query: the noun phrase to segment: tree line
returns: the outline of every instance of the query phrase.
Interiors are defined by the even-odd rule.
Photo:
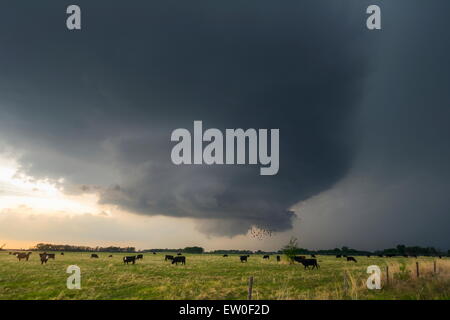
[[[163,249],[159,248],[155,249],[147,249],[140,251],[143,252],[180,252],[184,253],[201,254],[205,252],[204,248],[196,246],[192,246],[194,247],[189,247],[174,249],[167,248]]]
[[[233,249],[223,250],[215,250],[207,252],[202,247],[196,246],[175,249],[165,248],[161,248],[138,250],[134,247],[120,247],[114,246],[102,247],[96,246],[97,247],[69,245],[64,245],[40,243],[30,250],[43,251],[56,251],[79,252],[122,252],[126,253],[139,252],[177,252],[195,254],[239,254],[243,255],[250,254],[276,254],[299,255],[309,255],[313,254],[322,255],[396,255],[400,256],[405,255],[419,255],[423,256],[450,255],[450,250],[444,252],[433,247],[408,246],[404,245],[398,245],[394,248],[371,251],[359,250],[344,246],[340,248],[317,250],[311,250],[304,248],[298,247],[297,241],[294,237],[286,246],[277,251],[265,251],[257,250],[257,251]]]
[[[396,256],[413,255],[427,256],[446,255],[450,255],[450,250],[445,251],[439,250],[433,247],[407,246],[405,245],[398,245],[394,248],[383,249],[381,250],[369,251],[353,249],[346,246],[339,248],[320,250],[310,250],[303,248],[299,248],[297,244],[298,243],[296,238],[292,238],[287,245],[284,246],[280,251],[280,253],[283,253],[289,256],[298,255],[316,254],[321,255],[392,255]]]
[[[70,245],[66,245],[50,244],[40,243],[35,246],[30,250],[45,251],[55,251],[78,252],[136,252],[135,247],[118,247],[114,246],[102,247],[97,246],[97,247],[82,246]]]
[[[95,247],[83,246],[71,245],[63,244],[65,245],[55,244],[39,243],[30,250],[43,251],[55,251],[78,252],[122,252],[126,253],[141,252],[182,252],[186,253],[199,254],[204,253],[204,248],[196,246],[174,249],[152,249],[138,250],[134,247],[119,247],[115,246],[101,247],[97,246]]]

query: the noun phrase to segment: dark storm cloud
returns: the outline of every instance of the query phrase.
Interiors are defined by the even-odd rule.
[[[430,6],[417,2],[410,3],[405,1],[397,5],[408,5],[411,10],[406,13],[396,6],[389,5],[385,8],[400,18],[391,20],[389,24],[393,29],[380,47],[375,59],[377,70],[368,83],[369,92],[361,116],[361,122],[365,127],[363,144],[354,169],[360,175],[370,176],[370,182],[376,189],[366,202],[372,213],[371,222],[374,229],[388,228],[382,235],[384,243],[392,244],[401,241],[437,246],[446,249],[450,249],[450,238],[447,230],[450,223],[450,201],[448,194],[450,187],[450,108],[450,63],[447,58],[450,54],[450,43],[442,37],[450,28],[450,22],[443,13],[450,10],[450,3],[443,1],[438,1]]]
[[[450,7],[449,2],[439,1],[427,4],[417,1],[398,1],[383,4],[383,37],[370,56],[372,71],[366,83],[365,92],[357,118],[359,137],[359,143],[352,168],[344,180],[309,203],[305,209],[305,220],[310,220],[305,229],[306,237],[310,237],[312,245],[320,244],[324,246],[355,244],[355,246],[373,249],[404,243],[411,245],[431,245],[446,250],[450,248],[450,237],[448,231],[450,223],[450,199],[448,195],[450,188],[450,93],[449,89],[450,83],[450,44],[445,37],[450,29],[450,21],[445,17]],[[313,234],[317,228],[332,229],[332,234],[320,237]]]
[[[88,185],[101,186],[101,203],[115,204],[138,214],[199,218],[202,232],[230,235],[244,233],[253,224],[277,230],[289,230],[294,215],[289,210],[292,205],[329,188],[343,177],[351,166],[355,150],[355,111],[359,104],[368,69],[368,53],[379,35],[368,35],[365,29],[365,5],[359,1],[337,4],[333,2],[288,1],[281,4],[270,1],[224,1],[220,2],[202,1],[134,1],[131,5],[121,1],[79,1],[83,16],[83,31],[73,32],[65,31],[65,4],[60,1],[41,1],[32,4],[17,3],[0,6],[1,77],[0,82],[1,133],[4,141],[20,151],[23,170],[36,177],[63,178],[67,191],[74,192],[74,186],[85,192]],[[280,170],[277,176],[259,176],[259,168],[244,166],[174,166],[170,159],[170,133],[178,127],[191,128],[194,120],[202,120],[205,127],[226,128],[280,128]]]

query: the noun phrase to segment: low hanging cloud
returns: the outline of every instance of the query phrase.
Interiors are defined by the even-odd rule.
[[[201,232],[213,235],[243,235],[253,225],[280,231],[290,230],[296,214],[290,209],[297,203],[310,199],[316,209],[332,198],[327,208],[330,223],[347,221],[341,236],[353,230],[349,221],[368,218],[361,208],[370,206],[382,212],[377,223],[381,226],[396,216],[399,222],[419,216],[428,207],[435,222],[430,224],[430,230],[438,230],[448,205],[443,194],[448,181],[448,96],[449,72],[446,58],[449,48],[437,35],[448,27],[447,18],[434,19],[435,14],[446,11],[448,5],[439,1],[426,9],[418,1],[383,4],[383,30],[371,32],[365,28],[365,10],[369,2],[353,1],[343,4],[332,2],[289,2],[278,4],[268,1],[210,3],[204,0],[196,3],[136,1],[131,9],[118,2],[79,1],[79,5],[89,18],[82,33],[70,33],[59,27],[62,10],[55,9],[55,1],[32,3],[33,10],[24,10],[24,4],[13,3],[8,10],[0,10],[0,21],[9,28],[0,28],[0,39],[20,38],[24,41],[8,42],[2,51],[0,83],[0,142],[15,150],[24,172],[36,178],[50,178],[62,185],[66,192],[96,192],[102,204],[113,204],[136,214],[195,218]],[[171,161],[171,132],[177,128],[192,129],[194,120],[202,120],[205,128],[280,128],[280,172],[275,176],[259,176],[259,166],[174,166]],[[350,197],[341,190],[367,190],[367,196]],[[40,28],[33,28],[27,14],[41,17]],[[392,198],[386,202],[384,190],[392,185]],[[12,9],[21,12],[22,21],[13,20]],[[395,239],[394,230],[383,233],[386,239]],[[417,27],[410,23],[418,20],[427,22]],[[405,13],[402,6],[407,4],[411,10]],[[338,201],[347,203],[340,211]],[[365,235],[359,234],[353,237],[359,241]],[[331,239],[339,235],[330,231]],[[360,180],[370,181],[358,186]]]
[[[100,3],[80,2],[80,6],[90,18],[82,32],[75,35],[53,26],[59,18],[50,2],[36,5],[33,15],[43,16],[41,28],[31,28],[25,18],[18,23],[3,11],[0,18],[11,26],[8,32],[24,35],[24,40],[7,46],[2,54],[4,71],[0,80],[2,118],[1,122],[2,140],[18,151],[23,171],[32,176],[59,179],[67,192],[100,190],[101,203],[117,205],[126,210],[140,214],[198,218],[200,230],[209,234],[232,235],[245,233],[253,225],[280,231],[290,229],[295,215],[290,209],[295,203],[327,189],[343,177],[351,165],[354,152],[353,114],[358,104],[367,67],[365,54],[372,41],[362,39],[363,27],[347,5],[303,4],[291,2],[276,6],[268,0],[245,4],[235,1],[211,4],[206,1],[194,5],[180,2],[154,3],[139,0],[131,9],[108,1],[108,15]],[[257,166],[174,166],[170,159],[170,133],[177,128],[191,128],[194,120],[202,120],[206,128],[280,128],[280,172],[275,176],[259,176]],[[354,44],[355,37],[361,39],[361,44]],[[13,4],[17,10],[24,5]]]

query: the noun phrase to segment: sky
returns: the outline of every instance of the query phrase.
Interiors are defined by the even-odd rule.
[[[42,242],[98,246],[119,245],[141,248],[174,248],[197,245],[210,249],[277,250],[295,236],[302,247],[317,249],[347,246],[370,250],[405,244],[450,249],[450,199],[447,194],[450,186],[450,108],[450,44],[444,37],[450,26],[446,13],[450,8],[448,1],[329,1],[219,1],[76,1],[82,12],[82,30],[68,31],[66,25],[68,1],[48,0],[30,3],[18,2],[0,3],[0,246],[23,248]],[[202,120],[204,128],[280,129],[280,171],[274,176],[261,176],[257,165],[175,165],[170,157],[174,143],[170,138],[174,129],[185,128],[192,131],[194,121]],[[382,30],[366,29],[366,8],[372,4],[380,5]],[[251,230],[271,230],[271,235],[253,238]]]

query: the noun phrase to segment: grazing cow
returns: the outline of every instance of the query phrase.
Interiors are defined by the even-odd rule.
[[[248,256],[240,256],[240,258],[241,264],[243,262],[247,262]]]
[[[317,257],[313,254],[311,254],[312,259],[313,258],[315,258]]]
[[[64,255],[64,253],[62,251],[60,255]]]
[[[370,258],[371,256],[372,255],[367,255],[367,258]]]
[[[341,255],[336,255],[336,258],[341,258],[343,256]]]
[[[417,258],[417,255],[412,255],[411,257]]]
[[[347,256],[347,261],[354,261],[356,264],[357,260],[353,257],[349,256],[348,258]]]
[[[265,255],[264,254],[263,259],[270,259],[270,256],[269,255]]]
[[[281,258],[278,254],[276,258],[278,263],[279,262],[281,261]]]
[[[378,255],[378,257],[382,258],[384,256],[382,255]]]
[[[49,258],[47,254],[45,253],[41,253],[43,254],[39,254],[40,258],[41,264],[42,265],[47,263]]]
[[[20,262],[23,259],[25,259],[27,262],[29,259],[30,254],[31,256],[31,252],[27,252],[29,253],[17,253],[16,256]]]
[[[111,258],[114,256],[112,255],[107,256],[110,258]]]
[[[153,252],[153,255],[156,255],[156,252]]]
[[[179,256],[181,256],[183,254],[179,252],[179,253],[176,254]]]
[[[136,260],[136,256],[125,256],[127,257],[123,257],[123,261],[125,265],[126,262],[127,266],[131,261],[133,265],[134,263],[135,265]]]
[[[172,264],[174,264],[178,265],[178,263],[182,263],[180,264],[185,265],[186,263],[186,258],[183,256],[176,256],[178,257],[174,257],[172,261]]]
[[[9,255],[12,255],[12,252],[9,252]]]
[[[169,260],[173,260],[174,258],[174,256],[170,255],[166,255],[165,257],[165,261]]]
[[[228,257],[228,254],[224,254],[223,257]]]
[[[96,254],[91,254],[91,258],[97,258],[98,260],[99,256]]]
[[[442,259],[442,255],[437,256],[440,258],[438,259]]]
[[[403,257],[408,258],[408,255],[406,254],[404,254]]]
[[[143,259],[143,255],[141,254],[140,254],[136,256],[136,260],[142,260]]]
[[[302,259],[299,257],[294,257],[294,261],[301,263],[304,267],[305,269],[309,269],[309,268],[311,265],[313,270],[315,268],[318,269],[319,267],[319,266],[316,259]]]

